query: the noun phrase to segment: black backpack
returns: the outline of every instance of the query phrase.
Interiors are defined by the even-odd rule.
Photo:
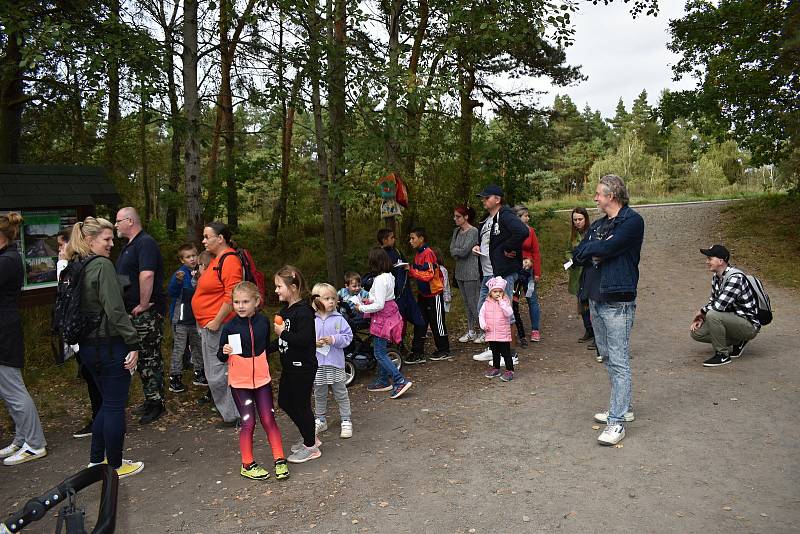
[[[85,259],[70,261],[60,275],[57,288],[56,300],[53,308],[52,329],[53,333],[61,337],[64,343],[74,346],[86,334],[96,329],[100,324],[104,314],[87,314],[81,311],[81,299],[84,276],[87,265],[94,260],[103,256],[93,255]]]

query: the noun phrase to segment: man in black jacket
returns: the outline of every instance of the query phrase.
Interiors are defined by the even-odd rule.
[[[481,272],[481,286],[478,304],[479,311],[488,294],[488,288],[486,284],[492,277],[499,276],[506,280],[506,292],[510,301],[518,273],[522,267],[522,244],[529,235],[528,228],[514,213],[512,209],[503,203],[503,189],[493,184],[487,186],[478,194],[488,215],[479,228],[480,244],[473,247],[472,252],[479,256],[479,264]],[[476,361],[487,361],[492,358],[491,351],[488,350],[473,356]]]

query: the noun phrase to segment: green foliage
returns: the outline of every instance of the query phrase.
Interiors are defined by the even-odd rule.
[[[800,3],[791,1],[725,0],[714,2],[691,0],[686,5],[687,15],[670,23],[672,38],[669,48],[682,56],[673,69],[676,77],[691,76],[698,80],[698,89],[670,94],[662,107],[667,123],[677,116],[690,117],[703,132],[724,141],[730,135],[752,153],[754,164],[777,163],[795,157],[800,146],[800,79],[797,75],[797,66],[800,62]],[[797,181],[798,169],[784,169]]]
[[[606,174],[617,174],[625,180],[631,194],[640,194],[649,195],[662,193],[666,190],[667,174],[663,160],[657,156],[646,152],[645,145],[633,130],[624,133],[615,152],[599,160],[592,165],[590,172],[590,180],[595,181]]]

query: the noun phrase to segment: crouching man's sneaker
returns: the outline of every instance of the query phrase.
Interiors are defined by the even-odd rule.
[[[715,355],[703,362],[703,366],[708,367],[715,367],[725,365],[731,363],[731,359],[729,355],[724,354],[720,353],[715,353]]]
[[[11,454],[6,457],[3,461],[6,466],[16,465],[47,456],[47,452],[45,447],[38,449],[36,449],[25,443],[24,444]]]
[[[742,356],[745,347],[748,341],[742,341],[741,343],[733,345],[733,346],[729,354],[730,358],[737,358]]]
[[[609,411],[594,414],[594,421],[604,424],[608,424],[608,419]],[[633,412],[627,411],[623,417],[625,422],[633,422],[635,419]]]
[[[607,446],[611,446],[620,442],[625,436],[625,430],[623,425],[619,423],[614,424],[609,424],[597,438],[600,445]]]

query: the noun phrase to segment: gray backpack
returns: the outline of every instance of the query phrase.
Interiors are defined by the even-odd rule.
[[[726,285],[731,276],[735,274],[742,274],[744,279],[757,299],[757,317],[759,322],[762,326],[767,325],[773,320],[773,313],[770,302],[770,298],[764,288],[762,283],[758,277],[748,274],[741,270],[730,266],[723,279],[723,283],[722,288]]]

